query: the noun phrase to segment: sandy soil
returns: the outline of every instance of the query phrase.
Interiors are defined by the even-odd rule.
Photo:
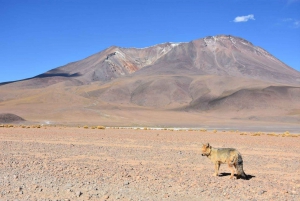
[[[95,129],[46,127],[48,128],[0,128],[0,200],[114,200],[238,200],[300,200],[300,137],[277,137],[264,134],[253,136],[249,133],[243,135],[239,132],[219,132],[147,130],[109,129],[101,130]],[[250,176],[250,180],[229,180],[229,167],[221,165],[222,176],[216,177],[212,176],[214,169],[213,165],[208,158],[201,156],[201,143],[210,142],[213,147],[233,147],[238,149],[242,154],[244,161],[244,171]]]

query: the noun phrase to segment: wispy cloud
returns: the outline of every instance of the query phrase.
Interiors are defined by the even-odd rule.
[[[293,24],[294,26],[294,28],[300,28],[300,20],[295,20]]]
[[[300,0],[287,0],[287,5],[289,5],[296,2],[300,2]]]
[[[285,25],[291,28],[300,28],[300,20],[295,19],[291,18],[285,18],[280,20],[282,21],[281,22],[277,23],[282,26]]]
[[[247,22],[249,20],[255,20],[254,15],[252,14],[245,16],[237,16],[234,20],[234,22]]]
[[[290,22],[294,20],[291,18],[285,18],[281,20],[283,21],[281,22]]]

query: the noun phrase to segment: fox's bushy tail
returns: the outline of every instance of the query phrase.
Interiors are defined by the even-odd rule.
[[[245,173],[243,169],[243,162],[242,157],[239,153],[238,156],[236,167],[237,173],[237,178],[241,178],[240,177],[243,179],[247,180],[249,179],[247,175]]]

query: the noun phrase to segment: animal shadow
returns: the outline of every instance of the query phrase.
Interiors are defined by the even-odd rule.
[[[219,177],[229,176],[232,174],[228,173],[221,173],[220,172]],[[255,177],[254,175],[247,174],[248,180],[249,180]],[[233,175],[236,176],[236,174]]]

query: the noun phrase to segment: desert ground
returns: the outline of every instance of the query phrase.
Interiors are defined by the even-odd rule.
[[[15,125],[15,127],[0,127],[0,201],[13,200],[143,200],[265,200],[300,200],[300,137],[296,134],[268,133],[214,130],[167,130],[119,129],[115,128],[97,129],[79,127],[45,127],[35,128],[27,126],[23,128]],[[230,179],[229,170],[226,164],[221,165],[219,178],[213,176],[214,166],[208,158],[201,156],[201,144],[208,142],[214,147],[234,147],[241,152],[244,162],[244,169],[250,180]]]

